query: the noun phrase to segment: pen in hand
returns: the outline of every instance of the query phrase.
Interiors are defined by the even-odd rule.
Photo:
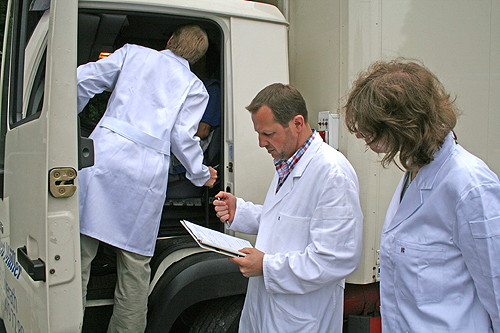
[[[220,221],[225,223],[227,222],[232,223],[235,214],[236,206],[237,201],[235,196],[230,193],[221,191],[214,197],[218,200],[214,200],[213,204],[214,204],[217,217],[221,220]]]

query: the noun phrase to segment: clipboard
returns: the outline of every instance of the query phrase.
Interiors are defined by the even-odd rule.
[[[240,249],[254,246],[247,240],[239,238],[214,230],[195,224],[186,220],[181,220],[180,222],[201,248],[220,253],[232,257],[242,257],[247,254],[237,251]]]

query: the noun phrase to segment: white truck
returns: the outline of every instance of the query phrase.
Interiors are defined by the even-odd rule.
[[[166,201],[155,255],[152,260],[152,277],[149,299],[148,332],[235,332],[247,282],[228,258],[199,249],[183,231],[178,221],[182,218],[220,230],[222,226],[213,213],[211,202],[215,193],[224,190],[257,203],[262,202],[274,172],[269,156],[258,145],[248,112],[244,108],[260,89],[273,82],[292,82],[305,96],[313,126],[320,111],[337,114],[354,76],[376,59],[403,56],[420,58],[438,75],[449,90],[458,94],[458,102],[464,112],[456,131],[461,144],[487,162],[495,173],[500,173],[499,129],[500,81],[500,0],[494,0],[268,0],[276,6],[239,0],[9,0],[2,60],[0,107],[0,258],[0,312],[7,332],[58,332],[103,331],[102,314],[111,307],[115,275],[110,250],[104,246],[93,266],[85,319],[82,323],[78,206],[78,170],[92,164],[92,144],[86,137],[105,107],[106,93],[94,99],[79,118],[76,112],[76,67],[114,50],[128,42],[159,49],[164,47],[173,28],[183,23],[198,23],[207,30],[213,49],[208,60],[218,63],[216,74],[222,88],[220,140],[212,164],[219,167],[219,179],[214,189],[204,189],[200,195],[188,198],[171,196]],[[375,154],[365,151],[363,143],[348,134],[341,122],[336,135],[339,150],[347,156],[358,173],[364,217],[364,245],[360,268],[347,279],[345,314],[368,314],[376,308],[377,268],[380,233],[386,208],[401,174],[397,168],[382,169]]]
[[[214,74],[221,84],[221,138],[211,165],[218,166],[218,184],[194,197],[171,196],[165,203],[155,255],[151,262],[152,276],[148,308],[148,332],[181,332],[189,329],[193,332],[206,332],[213,321],[217,321],[216,332],[236,331],[247,281],[224,255],[203,251],[191,241],[179,222],[183,218],[221,231],[223,226],[216,217],[210,201],[218,191],[223,190],[260,202],[274,173],[267,154],[259,148],[245,107],[262,87],[274,82],[288,82],[287,23],[278,9],[269,5],[242,1],[148,0],[133,1],[17,0],[8,4],[2,71],[1,145],[0,254],[3,262],[0,266],[1,315],[7,332],[68,332],[97,331],[86,326],[112,302],[115,276],[112,261],[98,258],[92,268],[85,323],[83,324],[79,238],[78,189],[78,170],[93,164],[92,144],[86,137],[105,108],[106,93],[94,99],[79,118],[76,111],[76,69],[79,64],[93,61],[128,42],[163,50],[172,31],[179,25],[195,22],[207,30],[212,50],[206,58],[218,68]],[[262,165],[260,170],[250,173],[245,166]],[[103,246],[102,253],[107,254],[110,250]]]

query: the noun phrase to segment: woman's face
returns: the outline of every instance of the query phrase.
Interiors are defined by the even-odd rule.
[[[370,143],[373,139],[369,136],[365,136],[362,132],[356,132],[355,134],[357,139],[364,139],[367,146],[373,151],[377,153],[386,153],[390,152],[385,141],[381,138],[380,138]]]

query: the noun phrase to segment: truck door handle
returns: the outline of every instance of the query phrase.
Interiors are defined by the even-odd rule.
[[[89,138],[81,137],[79,137],[78,144],[78,169],[80,170],[84,168],[89,167],[94,165],[94,149],[93,140]]]
[[[46,280],[45,265],[44,261],[39,258],[34,260],[30,259],[27,254],[27,250],[26,245],[17,249],[18,260],[20,264],[28,274],[34,281],[41,281],[45,282]]]
[[[89,167],[94,165],[94,149],[93,140],[89,138],[83,137],[81,135],[80,117],[77,117],[78,121],[78,171],[84,168]]]

